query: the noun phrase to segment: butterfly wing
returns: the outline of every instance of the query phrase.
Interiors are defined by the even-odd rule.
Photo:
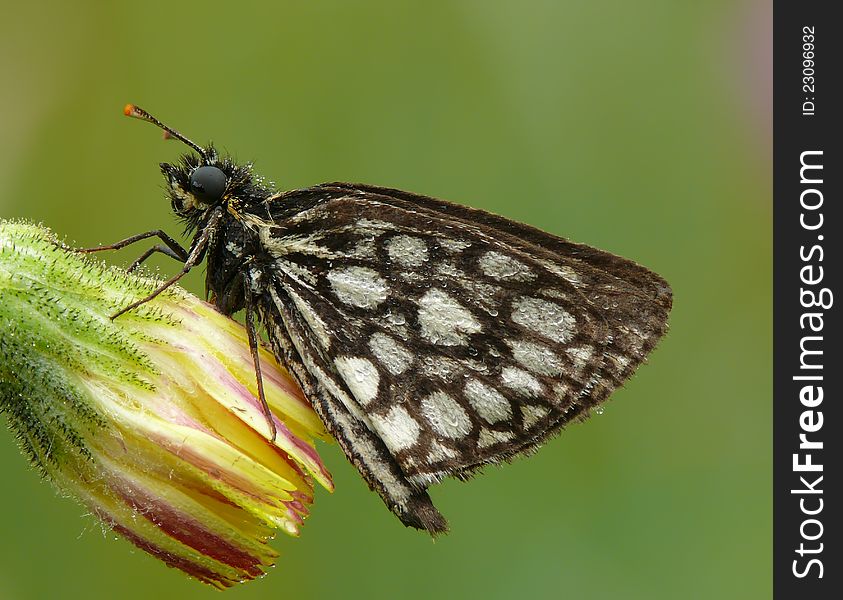
[[[289,365],[350,460],[405,523],[437,532],[446,526],[424,490],[444,476],[465,477],[482,465],[502,461],[533,448],[574,418],[583,417],[629,377],[665,332],[671,302],[670,288],[659,276],[625,259],[480,211],[401,191],[354,184],[327,184],[277,195],[269,201],[269,218],[255,227],[263,254],[253,274],[270,282],[260,301],[261,313],[276,350]]]

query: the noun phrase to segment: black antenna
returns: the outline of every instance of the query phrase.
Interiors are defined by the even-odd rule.
[[[178,139],[198,152],[201,156],[207,160],[207,153],[203,148],[175,130],[166,125],[138,106],[131,104],[127,104],[124,108],[124,115],[142,120],[153,124],[162,129],[165,133],[165,138],[171,137]]]

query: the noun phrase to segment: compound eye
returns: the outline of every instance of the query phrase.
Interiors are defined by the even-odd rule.
[[[190,184],[191,192],[197,200],[210,204],[217,202],[221,199],[225,191],[227,182],[227,178],[224,172],[217,167],[209,166],[202,166],[194,170],[190,178]]]

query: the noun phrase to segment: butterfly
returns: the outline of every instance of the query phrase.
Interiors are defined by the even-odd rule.
[[[151,123],[192,149],[175,164],[161,163],[172,208],[194,238],[187,249],[161,230],[146,232],[96,250],[119,248],[155,236],[161,240],[130,266],[134,268],[157,251],[183,262],[183,268],[148,297],[128,306],[115,317],[151,299],[204,260],[207,265],[206,286],[212,301],[224,315],[243,310],[257,372],[259,393],[268,415],[260,375],[258,323],[264,328],[276,357],[287,367],[351,463],[403,524],[436,534],[447,530],[447,522],[431,501],[427,488],[446,477],[468,478],[479,468],[530,452],[571,421],[585,418],[631,376],[665,333],[672,302],[672,289],[660,276],[634,262],[480,210],[405,191],[354,183],[329,183],[277,193],[254,174],[250,164],[237,164],[210,145],[201,147],[137,106],[127,105],[125,114]]]

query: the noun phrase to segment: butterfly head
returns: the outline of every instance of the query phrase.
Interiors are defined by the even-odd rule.
[[[160,121],[139,107],[129,104],[124,109],[125,115],[152,123],[163,130],[165,138],[177,139],[191,148],[193,152],[183,155],[178,164],[161,163],[160,167],[165,179],[173,211],[179,216],[189,221],[195,221],[208,210],[237,197],[244,188],[251,186],[251,171],[249,166],[240,166],[227,159],[221,159],[212,145],[202,147]]]
[[[168,194],[170,198],[173,211],[180,217],[189,218],[205,211],[224,202],[229,189],[230,173],[226,172],[225,165],[215,160],[208,161],[205,156],[197,156],[193,153],[184,155],[178,164],[161,163],[160,167],[166,181]]]

